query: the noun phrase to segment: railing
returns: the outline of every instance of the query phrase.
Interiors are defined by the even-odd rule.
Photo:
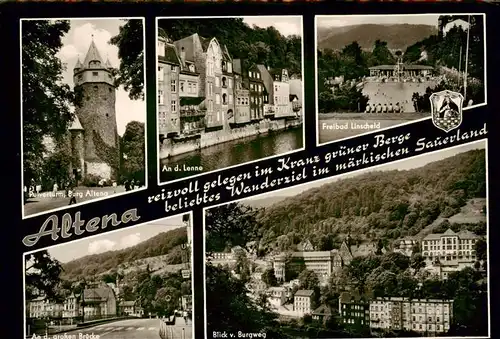
[[[206,113],[206,109],[201,109],[185,108],[181,108],[180,111],[180,116],[183,117],[189,117],[204,116]]]

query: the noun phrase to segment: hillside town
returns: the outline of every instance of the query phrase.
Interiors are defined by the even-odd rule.
[[[196,33],[176,41],[172,41],[164,30],[159,28],[157,53],[158,59],[158,93],[157,97],[158,109],[158,131],[161,148],[169,150],[159,155],[174,155],[187,152],[194,149],[261,133],[272,130],[279,130],[300,125],[302,121],[302,74],[290,74],[286,68],[273,69],[265,65],[251,64],[245,59],[233,59],[226,46],[219,43],[216,37],[204,37]],[[195,143],[201,138],[201,146]]]
[[[167,265],[168,255],[148,257],[133,261],[121,263],[111,271],[98,274],[85,274],[76,279],[54,277],[42,282],[37,274],[36,284],[30,284],[25,307],[26,327],[27,334],[60,333],[64,331],[73,331],[83,326],[93,331],[98,331],[94,326],[105,325],[115,328],[142,329],[146,328],[157,331],[159,325],[176,325],[175,331],[188,331],[191,325],[193,301],[192,296],[192,279],[190,259],[191,254],[191,222],[188,214],[181,219],[186,226],[187,242],[181,245],[180,256],[181,264]],[[27,272],[32,272],[33,263],[40,259],[32,258],[27,264]],[[50,269],[46,267],[42,273],[48,276]],[[54,285],[54,289],[48,289],[42,284]],[[183,241],[165,237],[166,241]],[[177,234],[182,233],[182,228],[178,228]],[[174,319],[173,323],[169,323],[167,319]],[[115,251],[115,255],[119,257],[119,251]],[[112,251],[105,253],[112,255]],[[127,327],[120,326],[127,323]],[[135,249],[129,248],[129,252]]]
[[[413,275],[427,276],[445,282],[453,272],[459,272],[466,268],[472,268],[486,275],[485,262],[478,264],[479,260],[475,250],[476,243],[484,238],[466,230],[455,232],[449,228],[445,232],[429,234],[420,238],[414,237],[406,237],[395,241],[391,247],[367,242],[359,244],[353,243],[349,236],[343,241],[339,248],[328,251],[317,251],[314,245],[308,240],[301,241],[295,252],[280,253],[261,258],[257,257],[253,242],[247,245],[245,249],[240,246],[233,247],[228,253],[207,253],[207,261],[214,265],[232,268],[238,267],[243,260],[249,260],[251,268],[247,286],[251,298],[258,301],[264,298],[272,310],[279,314],[279,319],[283,321],[294,319],[308,319],[320,324],[333,321],[358,331],[368,331],[372,334],[387,331],[411,331],[421,335],[430,336],[448,333],[453,319],[453,299],[399,297],[391,294],[381,295],[372,291],[361,293],[353,286],[343,286],[339,292],[338,301],[335,306],[320,301],[325,300],[324,289],[329,289],[332,279],[341,274],[343,269],[350,269],[350,265],[353,261],[378,255],[398,257],[405,256],[408,262],[418,256],[422,260],[418,265],[410,264]],[[318,285],[305,290],[303,278],[311,275],[317,277]],[[294,279],[288,279],[288,271],[295,271]],[[232,271],[235,276],[242,277],[234,268]],[[416,289],[423,287],[420,282]]]

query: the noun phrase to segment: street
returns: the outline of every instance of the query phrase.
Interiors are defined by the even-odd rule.
[[[35,196],[28,199],[24,206],[24,215],[26,216],[67,206],[70,201],[70,197],[64,197],[64,190],[58,190],[56,197],[52,196],[52,192],[42,192]],[[125,192],[124,186],[117,186],[115,190],[111,185],[107,187],[79,187],[75,190],[77,203],[79,203],[105,197],[110,197],[116,193],[113,192],[120,193]]]
[[[75,335],[78,337],[80,333],[85,337],[86,333],[90,337],[91,333],[100,338],[113,339],[159,339],[160,319],[128,319],[100,325],[89,328],[67,332],[59,335],[67,334],[68,335]]]

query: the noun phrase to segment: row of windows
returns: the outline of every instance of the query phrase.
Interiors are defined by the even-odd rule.
[[[224,120],[224,114],[222,114],[222,116],[220,111],[217,111],[216,119],[215,120],[213,115],[208,115],[207,120],[209,125],[210,124],[214,122],[214,120],[218,123],[221,119],[222,117],[222,123]]]
[[[249,71],[248,74],[250,78],[261,79],[261,77],[260,72],[257,72]]]
[[[435,244],[433,245],[444,243],[450,243],[450,238],[442,238],[439,240],[423,240],[423,245],[430,244]],[[475,243],[476,239],[459,239],[459,242],[462,243]],[[456,243],[455,239],[458,239],[456,238],[451,238],[454,240],[453,243]],[[444,241],[447,240],[447,242]]]
[[[164,94],[162,90],[159,90],[158,93],[158,104],[162,105],[166,104],[164,102]],[[175,100],[171,100],[170,106],[171,108],[171,112],[177,112],[177,101]]]
[[[254,90],[260,92],[261,92],[265,89],[264,88],[263,86],[259,84],[255,84],[251,83],[250,86],[250,90]]]
[[[425,245],[423,246],[423,250],[442,250],[449,249],[447,250],[454,249],[473,249],[472,245],[470,244],[466,244],[462,245],[447,245],[445,249],[445,246],[433,245],[428,245],[430,246]]]
[[[287,96],[275,96],[274,98],[275,104],[281,105],[285,105],[289,103],[289,97]]]

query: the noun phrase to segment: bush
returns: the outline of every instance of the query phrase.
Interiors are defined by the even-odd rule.
[[[95,175],[90,174],[86,176],[82,182],[83,185],[87,187],[95,187],[99,186],[99,181],[100,183],[101,179],[100,177]]]

